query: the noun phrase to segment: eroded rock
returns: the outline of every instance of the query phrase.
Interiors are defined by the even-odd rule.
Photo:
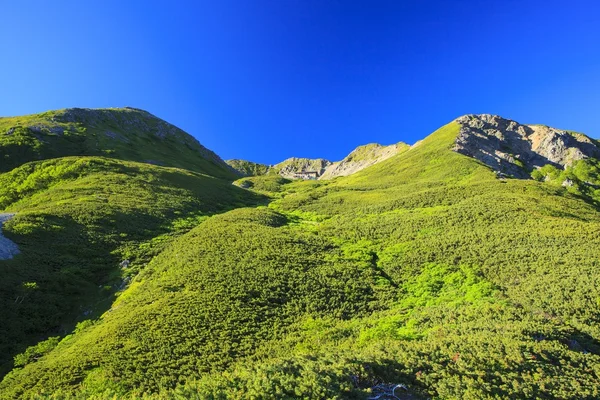
[[[550,164],[556,167],[563,168],[571,165],[574,161],[590,157],[600,157],[600,149],[593,140],[582,134],[574,133],[540,125],[526,125],[494,115],[483,114],[479,115],[466,115],[455,120],[462,126],[452,149],[457,152],[477,159],[489,166],[496,171],[519,178],[528,178],[531,170]]]

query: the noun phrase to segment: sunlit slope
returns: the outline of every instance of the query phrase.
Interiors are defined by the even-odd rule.
[[[8,375],[0,385],[3,397],[33,398],[40,393],[103,398],[139,398],[144,392],[155,398],[365,398],[373,395],[372,387],[379,383],[405,384],[413,398],[541,398],[588,399],[600,397],[600,340],[599,277],[600,213],[592,201],[569,188],[532,180],[499,179],[486,165],[451,150],[460,126],[451,122],[409,150],[355,174],[330,181],[272,182],[263,177],[252,178],[247,186],[262,192],[277,191],[269,208],[237,210],[210,218],[160,252],[103,316],[80,327],[77,333],[57,343],[48,343],[49,350]]]
[[[584,323],[587,329],[599,332],[589,318],[597,319],[599,315],[596,301],[600,296],[597,286],[599,268],[597,247],[600,242],[600,214],[591,201],[563,187],[530,180],[500,179],[484,164],[449,150],[459,128],[453,123],[437,131],[411,150],[347,178],[319,187],[287,196],[277,203],[282,210],[299,210],[315,213],[327,218],[327,235],[354,240],[367,240],[386,254],[397,251],[394,257],[398,274],[410,274],[419,270],[422,263],[428,261],[470,265],[481,269],[489,279],[506,290],[514,299],[536,311],[569,317],[577,315],[576,324]]]
[[[262,346],[286,335],[292,323],[308,316],[341,320],[367,313],[383,306],[388,285],[377,289],[375,283],[380,276],[377,270],[362,267],[357,262],[344,260],[339,251],[326,239],[288,226],[286,217],[266,209],[241,209],[211,218],[171,245],[151,263],[98,322],[59,344],[49,355],[8,376],[0,387],[8,397],[43,392],[50,393],[58,389],[82,387],[93,392],[111,388],[121,393],[130,390],[159,390],[213,371],[223,370],[251,355]]]
[[[0,172],[4,172],[30,161],[77,155],[102,156],[159,165],[183,168],[226,179],[235,179],[237,176],[233,170],[213,152],[203,146],[193,137],[176,127],[145,111],[131,108],[92,109],[72,108],[25,116],[0,118]]]
[[[387,340],[409,336],[393,343],[399,346],[397,360],[410,366],[415,378],[443,397],[480,398],[489,395],[532,397],[537,396],[576,398],[598,395],[598,341],[600,337],[599,278],[600,213],[591,200],[564,187],[531,180],[498,179],[490,169],[479,162],[451,151],[458,127],[453,123],[437,131],[411,150],[351,176],[328,184],[297,186],[292,193],[276,203],[280,211],[310,213],[324,220],[319,229],[319,234],[358,244],[377,260],[377,265],[399,286],[421,279],[421,293],[444,291],[446,275],[457,269],[466,269],[497,289],[493,296],[498,306],[445,306],[430,299],[419,306],[417,319],[401,317],[407,307],[398,308],[399,315],[383,321],[378,334]],[[449,300],[468,300],[470,290],[460,289]],[[403,361],[417,356],[415,346],[430,352],[420,360]],[[479,385],[473,375],[496,384]],[[504,365],[506,359],[519,360],[515,366]],[[570,393],[570,384],[584,389]],[[485,334],[474,333],[475,326]],[[456,355],[463,361],[452,361]],[[409,335],[402,333],[408,327]]]
[[[3,227],[4,234],[18,244],[21,254],[11,260],[0,261],[0,321],[0,349],[2,372],[6,372],[14,355],[40,340],[69,332],[74,321],[89,318],[110,304],[114,292],[127,282],[122,279],[140,269],[161,246],[161,241],[150,242],[154,237],[194,226],[199,217],[255,203],[261,198],[219,179],[189,171],[95,157],[69,157],[26,164],[0,176],[0,209],[17,215]],[[122,271],[119,265],[126,258],[132,264]]]

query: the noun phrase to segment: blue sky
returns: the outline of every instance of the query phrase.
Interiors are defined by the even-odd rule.
[[[0,30],[0,115],[20,115],[67,107],[110,107],[131,106],[143,108],[189,132],[224,158],[240,158],[272,164],[292,156],[340,159],[358,145],[369,143],[415,142],[456,117],[469,113],[494,113],[525,123],[539,123],[583,132],[600,138],[600,4],[596,1],[424,1],[276,0],[160,1],[19,1],[2,2]]]

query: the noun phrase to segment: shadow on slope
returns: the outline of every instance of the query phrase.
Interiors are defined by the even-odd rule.
[[[201,222],[207,216],[234,208],[264,202],[264,197],[240,189],[225,181],[188,171],[93,157],[73,157],[26,164],[8,173],[0,175],[0,206],[17,215],[4,225],[4,234],[20,246],[21,254],[10,260],[0,261],[0,320],[5,321],[0,328],[0,354],[3,374],[11,368],[11,357],[48,336],[63,335],[72,329],[76,321],[99,315],[112,303],[113,295],[174,237],[183,233]],[[123,270],[119,264],[126,259],[131,263]]]

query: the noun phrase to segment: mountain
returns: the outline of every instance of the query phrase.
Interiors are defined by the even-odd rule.
[[[299,158],[293,157],[273,166],[270,171],[273,173],[277,173],[284,178],[291,179],[298,178],[302,173],[310,172],[315,174],[314,179],[323,174],[327,167],[331,165],[330,161],[321,158],[317,159]]]
[[[8,117],[0,118],[0,157],[3,161],[0,165],[0,171],[6,172],[26,162],[68,156],[99,156],[182,168],[222,178],[233,179],[237,177],[233,170],[213,152],[205,148],[194,138],[180,129],[142,110],[127,107],[110,109],[92,109],[74,108],[18,117]]]
[[[485,163],[498,172],[521,178],[528,178],[532,169],[550,165],[561,168],[573,165],[574,162],[591,157],[600,158],[600,149],[596,141],[582,134],[557,129],[541,125],[522,125],[516,122],[492,115],[466,115],[456,120],[462,126],[454,147],[455,151],[475,158]]]
[[[342,160],[334,163],[328,166],[319,179],[329,179],[340,176],[345,176],[350,175],[370,166],[383,161],[410,148],[410,146],[404,143],[400,143],[387,146],[383,146],[379,144],[373,143],[358,147]]]
[[[398,153],[348,176],[318,180],[287,180],[275,173],[241,178],[251,190],[241,189],[224,180],[180,169],[95,157],[72,157],[29,163],[0,176],[0,201],[13,216],[2,231],[22,252],[0,264],[9,281],[1,280],[4,304],[12,314],[2,316],[4,333],[20,343],[2,349],[15,356],[13,365],[0,384],[0,398],[246,398],[437,398],[536,398],[591,399],[600,397],[600,296],[598,250],[600,243],[600,164],[583,135],[569,133],[577,142],[549,127],[515,137],[516,123],[489,115],[465,116],[445,125],[412,147],[400,145]],[[327,166],[293,158],[289,169]],[[519,168],[513,179],[502,163],[501,159]],[[38,329],[25,340],[17,335],[29,331],[31,325]],[[550,148],[558,148],[563,156],[550,159]],[[545,154],[548,162],[542,165],[532,153]],[[59,304],[52,296],[60,287],[64,290]],[[72,312],[55,317],[66,305]],[[478,154],[477,141],[488,148]],[[544,146],[532,145],[537,136]]]
[[[276,173],[285,178],[290,179],[331,179],[340,176],[345,176],[350,175],[370,166],[387,159],[410,148],[407,144],[401,143],[385,146],[373,143],[358,147],[342,160],[338,162],[333,162],[323,159],[319,159],[297,158],[293,157],[271,167],[265,165],[243,160],[229,160],[226,162],[243,176],[247,177],[264,175],[268,173]]]
[[[226,162],[229,166],[235,170],[242,176],[258,176],[266,174],[269,170],[271,168],[267,165],[244,160],[236,159],[232,159],[230,160],[226,160]]]

